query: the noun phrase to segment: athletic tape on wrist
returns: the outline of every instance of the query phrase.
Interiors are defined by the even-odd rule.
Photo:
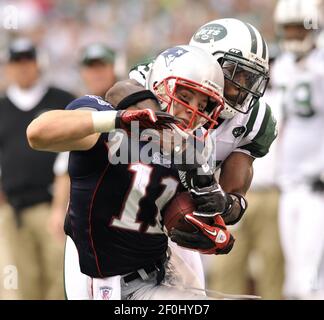
[[[115,129],[115,123],[117,112],[118,111],[93,111],[92,114],[92,119],[93,123],[94,131],[99,133],[108,132]]]

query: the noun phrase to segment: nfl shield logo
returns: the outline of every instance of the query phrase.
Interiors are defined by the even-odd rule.
[[[111,297],[113,288],[109,287],[100,287],[100,295],[103,301],[104,300],[109,300]]]

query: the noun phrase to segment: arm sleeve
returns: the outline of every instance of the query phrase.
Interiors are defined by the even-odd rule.
[[[74,100],[66,106],[66,110],[88,109],[95,111],[115,111],[114,107],[101,98],[101,97],[93,95],[85,95],[85,96],[78,98]],[[102,143],[103,141],[107,141],[108,137],[108,133],[102,133],[98,139],[98,143]]]

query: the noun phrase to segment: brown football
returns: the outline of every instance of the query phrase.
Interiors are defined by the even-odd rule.
[[[188,192],[182,192],[177,194],[167,206],[165,210],[163,220],[164,220],[164,224],[168,232],[173,228],[183,231],[188,232],[192,232],[196,230],[193,226],[184,219],[184,214],[192,213],[195,209],[195,205],[193,200]]]

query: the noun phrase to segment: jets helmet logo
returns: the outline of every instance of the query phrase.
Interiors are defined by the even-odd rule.
[[[172,62],[177,58],[183,55],[188,52],[188,51],[180,47],[173,47],[163,52],[162,54],[165,59],[166,66],[169,67]]]
[[[223,25],[219,24],[209,24],[200,28],[194,36],[194,40],[201,43],[206,43],[218,41],[224,38],[227,34],[227,30]]]

